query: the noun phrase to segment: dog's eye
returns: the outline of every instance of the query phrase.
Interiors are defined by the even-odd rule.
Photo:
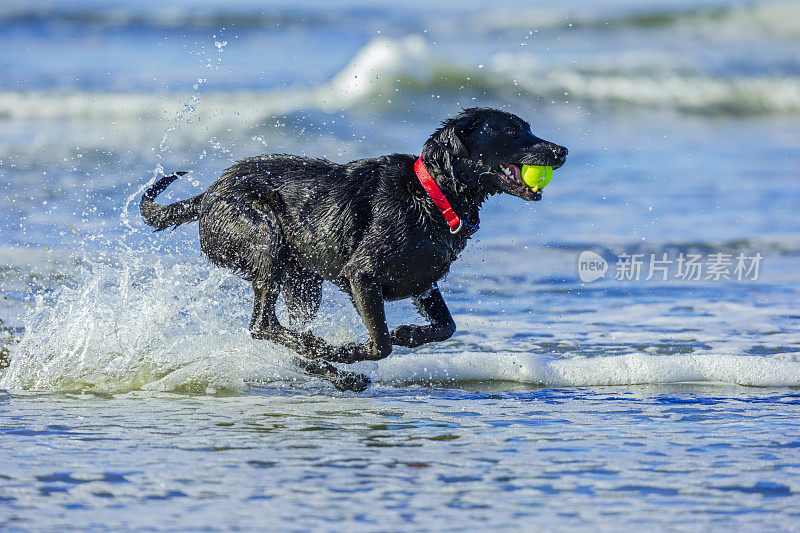
[[[515,125],[510,127],[506,130],[506,134],[510,136],[516,136],[520,133],[520,129],[519,126]]]

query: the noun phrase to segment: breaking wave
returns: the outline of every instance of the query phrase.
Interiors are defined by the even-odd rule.
[[[557,8],[499,9],[489,13],[482,21],[483,26],[496,30],[561,29],[618,31],[625,28],[646,30],[671,29],[677,28],[703,33],[717,37],[723,36],[760,35],[794,37],[800,35],[800,3],[785,0],[729,5],[717,5],[693,7],[670,7],[654,3],[650,5],[642,4],[631,10],[609,11],[606,7],[596,10],[567,11]]]
[[[522,99],[561,102],[583,102],[617,106],[667,108],[682,112],[712,114],[800,114],[800,75],[789,73],[777,75],[714,77],[679,66],[666,68],[660,58],[645,57],[635,68],[625,64],[569,65],[555,66],[542,64],[531,54],[497,54],[488,65],[463,64],[453,58],[438,55],[438,50],[420,35],[397,39],[378,38],[365,45],[330,82],[314,87],[294,87],[271,91],[243,90],[201,94],[195,92],[164,94],[133,92],[70,92],[41,90],[0,92],[0,119],[27,120],[91,120],[106,124],[116,121],[114,132],[120,138],[150,129],[152,121],[171,123],[202,122],[207,128],[194,128],[195,134],[207,139],[210,131],[257,126],[274,117],[300,110],[315,109],[331,112],[348,109],[394,109],[399,111],[423,95],[439,94],[466,95],[476,93],[488,93],[501,100]],[[106,142],[113,142],[113,135],[106,135]]]

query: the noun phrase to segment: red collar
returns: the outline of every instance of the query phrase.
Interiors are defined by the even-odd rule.
[[[426,168],[421,156],[416,161],[414,165],[414,170],[420,182],[446,220],[452,234],[457,234],[463,230],[467,232],[464,234],[468,237],[478,231],[479,227],[474,227],[467,223],[461,220],[453,210],[450,204]]]

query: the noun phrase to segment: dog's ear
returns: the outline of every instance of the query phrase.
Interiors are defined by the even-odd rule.
[[[422,151],[426,164],[440,171],[441,176],[450,180],[452,186],[459,187],[458,183],[473,183],[477,178],[469,168],[472,143],[470,139],[476,128],[476,122],[473,110],[464,110],[461,114],[445,121],[440,126],[431,136],[425,144]]]
[[[456,121],[448,131],[448,139],[453,148],[455,156],[461,158],[470,158],[470,152],[465,144],[463,140],[470,132],[472,128],[472,120],[468,117],[463,117]]]
[[[442,155],[455,159],[468,159],[471,155],[467,138],[475,130],[475,121],[470,110],[465,109],[460,115],[444,121],[439,129],[429,139],[443,151]]]

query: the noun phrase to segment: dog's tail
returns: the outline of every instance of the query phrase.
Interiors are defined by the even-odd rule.
[[[144,222],[148,225],[154,227],[156,232],[171,226],[177,226],[184,223],[198,220],[200,216],[200,207],[202,199],[204,193],[189,199],[180,201],[164,206],[154,203],[154,199],[161,193],[173,182],[187,172],[178,172],[161,178],[146,190],[142,197],[140,205],[140,212]]]

